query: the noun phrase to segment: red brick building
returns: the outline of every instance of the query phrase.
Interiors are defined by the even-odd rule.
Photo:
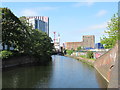
[[[72,49],[77,50],[78,47],[82,46],[82,42],[65,42],[65,45],[66,49],[71,50]]]
[[[70,49],[77,50],[78,47],[86,47],[84,48],[89,47],[94,48],[95,42],[95,36],[93,35],[84,35],[83,37],[83,41],[81,42],[65,42],[65,49],[72,50]]]

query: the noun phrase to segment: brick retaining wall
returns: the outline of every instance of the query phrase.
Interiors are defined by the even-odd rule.
[[[110,88],[116,88],[117,85],[118,87],[118,82],[116,81],[114,83],[110,80],[114,77],[112,76],[116,77],[116,80],[118,79],[118,73],[117,75],[118,71],[114,68],[118,68],[117,65],[117,63],[115,63],[118,59],[118,43],[113,47],[115,48],[113,48],[106,53],[102,55],[102,56],[95,60],[97,61],[94,62],[94,66],[99,73],[103,76],[103,79],[104,77],[109,84],[112,83],[114,84],[114,86]],[[114,73],[113,72],[112,74],[113,70],[115,70]],[[109,87],[111,86],[109,85],[108,85]]]

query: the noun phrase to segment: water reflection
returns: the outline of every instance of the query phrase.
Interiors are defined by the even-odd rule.
[[[3,88],[99,88],[104,86],[104,80],[101,79],[94,69],[94,68],[80,62],[71,58],[66,57],[62,56],[52,56],[52,58],[53,58],[51,63],[48,64],[50,65],[44,66],[40,66],[18,67],[10,70],[4,71],[2,75],[3,75]],[[97,79],[96,77],[97,75]]]
[[[39,66],[19,67],[15,69],[3,72],[3,88],[31,88],[44,87],[48,87],[47,83],[49,79],[51,76],[51,70],[52,72],[51,67],[51,65],[50,65],[46,67],[44,66]]]

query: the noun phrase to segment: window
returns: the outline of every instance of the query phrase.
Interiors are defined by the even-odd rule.
[[[38,22],[39,21],[35,20],[35,29],[39,28],[38,27]]]

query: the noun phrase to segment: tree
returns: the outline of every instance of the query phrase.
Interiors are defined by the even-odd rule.
[[[81,49],[81,47],[79,47],[78,46],[77,51],[80,51]]]
[[[3,48],[4,50],[4,45],[7,45],[9,47],[7,49],[9,50],[11,45],[14,43],[15,46],[15,42],[18,38],[17,37],[18,34],[20,34],[19,30],[15,30],[19,27],[20,27],[20,23],[21,23],[19,20],[9,9],[5,8],[0,8],[2,12],[2,23],[1,21],[2,25],[2,40]]]
[[[38,57],[46,55],[46,56],[50,56],[52,53],[53,46],[51,42],[52,40],[46,33],[42,31],[37,29],[33,29],[31,25],[30,27],[30,25],[27,21],[27,18],[25,17],[20,17],[20,20],[23,24],[25,28],[26,26],[26,31],[27,31],[29,35],[28,34],[28,38],[27,42],[29,46],[28,50],[25,50],[30,53],[32,52],[32,54]]]
[[[20,53],[21,53],[34,56],[38,58],[47,56],[51,56],[53,47],[52,42],[51,44],[52,39],[44,32],[40,30],[34,29],[30,26],[25,17],[23,17],[17,18],[9,9],[5,8],[0,8],[2,11],[2,23],[1,21],[2,25],[2,35],[3,39],[2,42],[3,46],[6,45],[8,46],[8,50],[10,50],[10,46],[13,45],[14,45],[14,50],[17,50],[19,54]]]
[[[118,27],[119,23],[118,25],[118,14],[114,14],[114,15],[111,19],[109,23],[108,21],[108,24],[107,29],[109,29],[104,32],[108,34],[108,37],[104,36],[101,38],[100,37],[101,42],[104,46],[106,48],[112,48],[115,44],[118,39],[119,34],[118,36],[118,29],[119,31]]]
[[[91,58],[90,59],[94,57],[93,52],[91,51],[87,51],[87,58]]]
[[[31,50],[33,54],[34,55],[40,57],[41,56],[45,56],[43,55],[48,56],[49,56],[53,53],[51,53],[53,48],[51,47],[53,47],[51,41],[52,41],[50,37],[48,37],[48,35],[46,33],[36,29],[32,31],[34,32],[31,34],[31,43],[32,41],[31,45],[32,43],[30,51]]]
[[[70,55],[75,51],[73,50],[68,50],[66,51],[68,55]]]
[[[19,51],[24,51],[23,47],[24,49],[26,46],[25,44],[27,40],[26,41],[27,35],[26,31],[27,32],[25,28],[19,19],[19,18],[16,17],[10,10],[11,9],[5,8],[0,8],[1,11],[2,9],[2,23],[1,21],[2,25],[2,40],[3,50],[6,48],[3,46],[7,45],[7,47],[8,45],[7,50],[10,50],[10,46],[12,46]]]

